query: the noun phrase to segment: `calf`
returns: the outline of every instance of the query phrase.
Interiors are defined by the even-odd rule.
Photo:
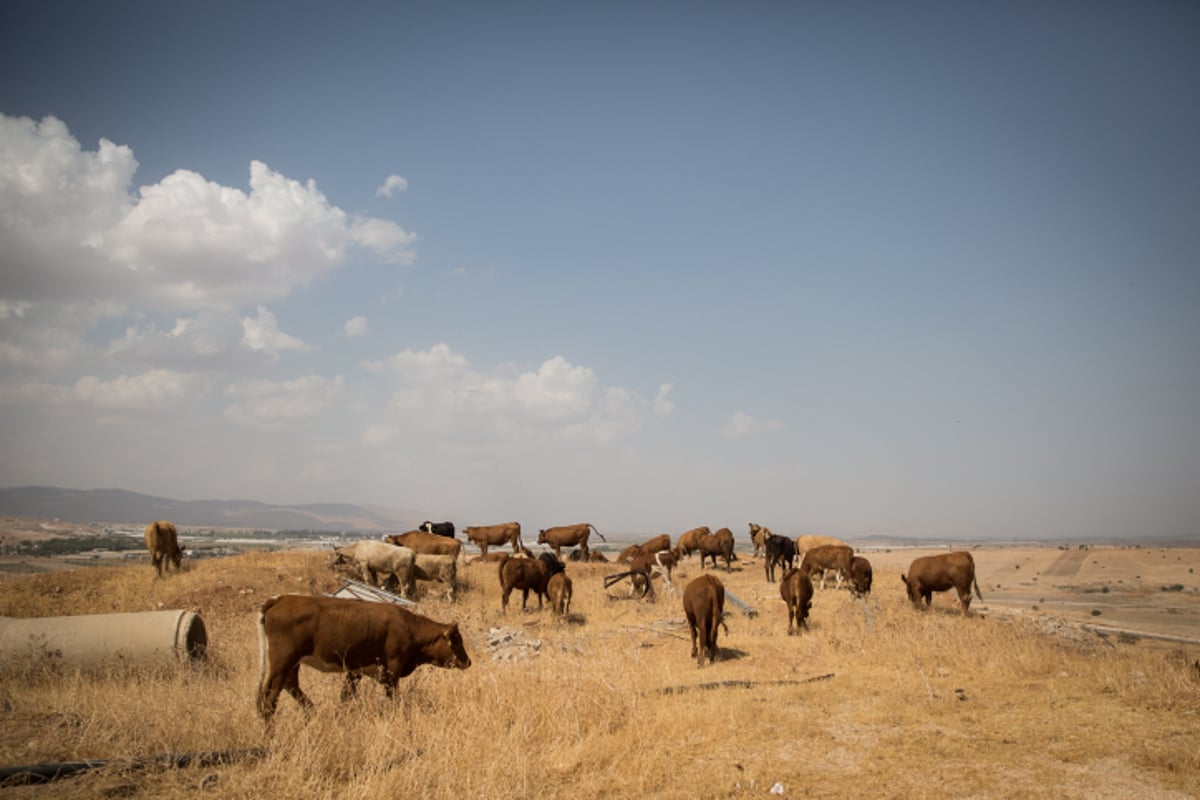
[[[787,607],[788,615],[788,634],[793,635],[801,632],[801,628],[808,629],[807,618],[813,594],[813,588],[811,580],[807,572],[797,568],[789,568],[783,574],[780,584],[780,594]]]
[[[144,532],[145,541],[158,577],[163,577],[164,568],[169,568],[169,564],[173,564],[177,573],[181,568],[181,564],[183,553],[178,544],[177,530],[174,524],[165,520],[158,520],[147,525]]]
[[[548,580],[555,574],[564,572],[566,566],[551,553],[541,553],[537,559],[521,558],[509,558],[500,563],[499,573],[502,595],[502,611],[506,613],[510,594],[515,589],[522,590],[522,611],[526,608],[528,595],[531,590],[536,593],[540,611],[543,607],[543,598],[547,596]]]
[[[849,574],[849,583],[852,594],[859,596],[864,596],[870,593],[873,580],[873,570],[869,560],[859,556],[854,556],[851,560]]]
[[[723,619],[723,609],[725,592],[723,584],[713,575],[706,574],[698,577],[689,583],[683,592],[683,607],[689,626],[692,644],[691,656],[697,658],[697,666],[702,666],[706,657],[712,664],[718,653],[718,626],[724,626],[728,636],[728,630]]]
[[[775,582],[775,568],[777,564],[782,565],[787,569],[791,569],[794,565],[795,553],[795,546],[793,540],[787,537],[768,533],[763,544],[765,553],[764,568],[767,582]]]
[[[551,576],[547,585],[547,593],[549,597],[552,612],[559,616],[567,616],[570,612],[570,607],[573,591],[572,582],[565,572],[560,572]]]
[[[407,598],[411,596],[414,586],[414,562],[415,554],[410,549],[375,540],[362,540],[346,547],[334,548],[331,565],[351,564],[358,567],[364,582],[390,589],[398,584],[401,595]]]
[[[286,689],[306,711],[313,705],[298,684],[301,663],[325,672],[344,672],[343,700],[355,694],[360,676],[367,673],[381,683],[391,699],[400,678],[406,677],[423,663],[445,668],[465,669],[472,665],[456,623],[445,625],[396,605],[352,599],[286,595],[269,599],[257,615],[260,650],[260,680],[256,701],[258,713],[269,724],[275,712],[280,693]]]
[[[966,551],[957,551],[938,555],[917,558],[911,564],[907,575],[901,575],[911,602],[918,608],[928,608],[931,604],[932,592],[956,589],[963,616],[968,616],[972,588],[981,601],[983,600],[975,575],[975,567],[972,555]],[[923,598],[924,606],[920,605]]]
[[[457,556],[447,555],[416,553],[414,557],[413,572],[414,577],[421,580],[440,582],[446,586],[446,599],[453,602],[455,598],[457,573]]]
[[[824,589],[825,570],[835,570],[837,575],[837,586],[840,587],[843,578],[849,575],[851,560],[853,556],[853,550],[849,546],[825,545],[810,549],[803,557],[800,568],[811,576],[815,570],[821,570],[821,579],[820,588]]]

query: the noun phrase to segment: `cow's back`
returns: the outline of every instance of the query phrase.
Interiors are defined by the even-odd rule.
[[[820,546],[839,546],[848,547],[849,545],[843,540],[833,537],[817,535],[800,535],[795,538],[796,549],[798,557],[802,558],[808,551]]]
[[[448,555],[457,557],[460,553],[462,545],[458,540],[449,537],[420,530],[414,530],[402,534],[386,536],[386,541],[393,545],[405,547],[419,554]]]

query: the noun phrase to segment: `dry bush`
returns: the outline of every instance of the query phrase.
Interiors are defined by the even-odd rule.
[[[727,604],[729,633],[721,635],[722,659],[700,670],[695,666],[678,596],[659,587],[657,604],[618,598],[620,586],[605,592],[601,577],[618,569],[604,565],[569,565],[576,591],[571,620],[557,620],[549,610],[501,614],[496,564],[471,564],[459,570],[466,587],[457,603],[445,602],[436,587],[420,603],[422,613],[440,621],[459,620],[474,665],[463,673],[424,667],[402,682],[396,703],[370,680],[351,703],[339,702],[341,677],[302,669],[301,682],[317,706],[307,718],[289,697],[282,698],[274,732],[268,738],[252,707],[259,676],[254,614],[264,598],[280,592],[330,592],[338,583],[319,552],[283,552],[194,563],[184,574],[157,580],[145,565],[16,578],[0,582],[0,613],[25,616],[188,607],[201,613],[209,630],[211,663],[199,667],[86,674],[11,663],[0,674],[0,760],[7,764],[265,747],[263,755],[222,767],[93,772],[48,786],[6,789],[11,797],[180,796],[343,798],[440,797],[763,796],[778,782],[787,796],[1184,797],[1200,794],[1200,684],[1190,672],[1195,653],[1047,637],[1020,617],[963,618],[943,596],[929,612],[917,612],[885,581],[866,602],[830,588],[816,593],[807,633],[788,638],[783,603],[755,565],[717,576],[762,613],[750,619]],[[485,643],[490,627],[517,628],[542,642],[535,657],[494,662]],[[676,576],[678,586],[701,572],[695,558]]]

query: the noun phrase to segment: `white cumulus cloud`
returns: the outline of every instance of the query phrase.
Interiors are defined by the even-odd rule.
[[[315,374],[288,381],[247,380],[234,383],[226,388],[225,394],[231,401],[225,410],[225,418],[237,424],[259,428],[281,428],[290,423],[314,417],[331,407],[343,394],[346,381],[339,375],[332,380]]]
[[[731,438],[750,436],[773,430],[781,429],[784,425],[780,420],[761,420],[745,412],[736,411],[729,422],[722,432],[724,436]]]
[[[388,176],[382,185],[376,191],[376,196],[391,197],[394,191],[398,191],[402,192],[407,190],[408,184],[407,180],[401,176],[393,174]]]
[[[368,330],[368,321],[365,316],[359,315],[347,321],[344,325],[344,331],[347,336],[352,337],[359,337],[367,334]]]

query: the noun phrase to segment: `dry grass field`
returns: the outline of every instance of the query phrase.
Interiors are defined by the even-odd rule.
[[[460,622],[474,664],[464,672],[423,667],[403,682],[394,703],[369,679],[355,701],[339,702],[340,677],[302,669],[300,681],[317,705],[308,719],[290,697],[282,697],[274,733],[268,738],[253,709],[258,673],[255,609],[273,593],[324,593],[340,585],[319,551],[262,553],[192,563],[186,571],[158,581],[148,565],[106,566],[0,579],[0,614],[25,617],[184,608],[199,611],[208,628],[210,656],[202,666],[91,674],[10,660],[0,671],[0,763],[7,765],[73,760],[150,758],[170,753],[252,750],[250,756],[230,765],[135,769],[113,765],[48,785],[0,788],[0,796],[16,798],[126,797],[317,798],[736,797],[740,796],[958,798],[1190,798],[1200,793],[1200,647],[1099,636],[1068,624],[1046,627],[1047,611],[1069,619],[1076,594],[1107,603],[1099,617],[1117,626],[1118,606],[1162,600],[1183,609],[1172,616],[1194,621],[1199,550],[1166,551],[1191,579],[1185,592],[1160,592],[1147,565],[1123,577],[1085,575],[1096,551],[1060,562],[1064,551],[1011,548],[975,552],[985,603],[974,602],[982,613],[964,620],[948,595],[938,595],[930,612],[915,612],[896,577],[918,551],[874,552],[876,590],[865,603],[834,589],[817,590],[807,634],[788,638],[784,605],[752,559],[717,577],[761,613],[748,618],[730,604],[718,662],[696,668],[678,596],[659,588],[657,604],[627,599],[601,585],[609,565],[569,565],[575,592],[571,619],[515,608],[502,617],[495,564],[472,564],[459,571],[465,589],[453,605],[430,593],[417,610],[437,620]],[[488,631],[505,625],[532,641],[515,659],[492,659]],[[677,574],[677,585],[701,573],[694,559]],[[1137,550],[1129,554],[1161,568],[1169,559]],[[1095,581],[1111,583],[1110,591],[1087,591]],[[1078,560],[1073,579],[1056,576]]]

